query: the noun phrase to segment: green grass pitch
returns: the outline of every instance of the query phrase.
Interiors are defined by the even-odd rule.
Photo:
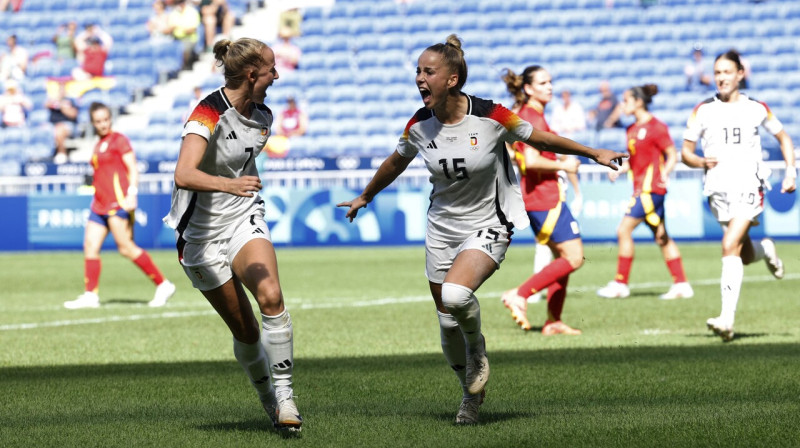
[[[306,423],[300,438],[287,439],[269,430],[268,420],[232,353],[231,335],[218,316],[190,284],[171,251],[152,251],[153,258],[179,289],[166,308],[148,309],[153,287],[135,266],[112,251],[104,252],[100,292],[103,307],[90,310],[64,310],[61,304],[82,292],[83,267],[81,252],[0,254],[0,447],[54,446],[61,447],[111,446],[204,447],[264,446],[331,447],[560,446],[619,447],[781,447],[800,445],[800,243],[778,242],[778,250],[786,265],[786,279],[773,280],[762,262],[746,267],[734,341],[726,344],[706,330],[704,320],[719,313],[720,244],[716,243],[680,243],[686,270],[697,296],[689,300],[658,301],[671,279],[655,245],[639,243],[631,274],[632,297],[620,301],[596,298],[594,291],[612,278],[616,267],[615,245],[586,244],[586,265],[571,277],[563,320],[585,332],[581,337],[545,337],[535,331],[521,332],[499,300],[500,293],[526,279],[532,267],[533,246],[513,244],[501,269],[478,290],[492,371],[479,426],[456,427],[452,423],[461,398],[457,381],[441,354],[436,316],[424,274],[423,247],[382,248],[278,249],[281,282],[295,328],[295,394]],[[545,321],[545,304],[530,304],[529,315],[535,328]]]

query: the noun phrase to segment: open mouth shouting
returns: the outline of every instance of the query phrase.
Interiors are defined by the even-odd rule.
[[[430,91],[426,88],[424,87],[419,87],[419,90],[422,100],[426,107],[429,106],[431,99],[432,95]]]

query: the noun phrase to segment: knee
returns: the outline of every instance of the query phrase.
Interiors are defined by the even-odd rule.
[[[280,313],[283,309],[283,300],[282,291],[279,284],[276,282],[265,282],[258,286],[257,295],[257,301],[262,314],[272,315]]]
[[[442,302],[445,308],[452,313],[453,312],[458,312],[466,309],[470,304],[473,291],[467,287],[451,283],[444,283],[442,286]]]
[[[660,232],[655,235],[655,241],[660,247],[664,247],[668,245],[671,239],[670,238],[666,232]]]

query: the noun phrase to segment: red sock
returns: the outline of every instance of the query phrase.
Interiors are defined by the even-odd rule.
[[[163,276],[159,270],[155,265],[146,251],[142,251],[141,255],[134,260],[134,263],[157,285],[161,284],[164,280]]]
[[[672,276],[675,283],[679,283],[686,282],[686,278],[684,270],[682,265],[682,261],[681,256],[673,259],[666,262],[668,268]]]
[[[84,278],[85,286],[85,291],[94,292],[96,293],[98,290],[99,280],[101,269],[101,259],[85,259],[85,274]]]
[[[526,298],[548,287],[559,279],[568,275],[575,270],[565,258],[557,258],[543,269],[529,278],[528,280],[519,287],[517,293],[522,297]]]
[[[633,257],[626,257],[618,256],[618,264],[617,273],[615,279],[618,283],[628,284],[629,280],[629,276],[633,259]]]
[[[561,320],[561,315],[566,297],[568,280],[569,280],[569,274],[560,278],[548,287],[548,295],[547,299],[548,307],[548,321],[551,322]]]

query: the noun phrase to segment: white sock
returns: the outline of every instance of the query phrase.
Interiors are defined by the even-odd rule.
[[[260,342],[252,344],[247,344],[238,340],[233,337],[233,349],[235,357],[244,370],[262,401],[269,399],[274,392],[270,379],[270,374],[268,362],[266,355]]]
[[[481,328],[480,306],[472,290],[464,286],[451,283],[444,283],[442,286],[442,303],[458,323],[468,347],[475,347],[482,341]]]
[[[262,314],[262,330],[261,341],[268,359],[270,369],[278,400],[292,397],[293,345],[293,329],[290,314],[285,310],[277,316],[269,316]]]
[[[441,313],[437,311],[440,325],[440,333],[442,350],[446,360],[458,378],[465,397],[469,395],[466,391],[466,347],[463,335],[455,318],[450,314]]]
[[[757,261],[762,260],[765,258],[765,250],[762,244],[763,244],[763,240],[762,240],[758,242],[753,242],[751,239],[752,248],[753,246],[754,257],[753,262]]]
[[[722,306],[722,310],[720,316],[726,323],[733,325],[737,305],[739,298],[743,277],[743,264],[741,258],[737,256],[727,256],[722,258],[721,290]]]
[[[537,243],[535,247],[535,252],[533,270],[534,274],[539,272],[545,267],[551,263],[553,259],[552,250],[546,245]]]

